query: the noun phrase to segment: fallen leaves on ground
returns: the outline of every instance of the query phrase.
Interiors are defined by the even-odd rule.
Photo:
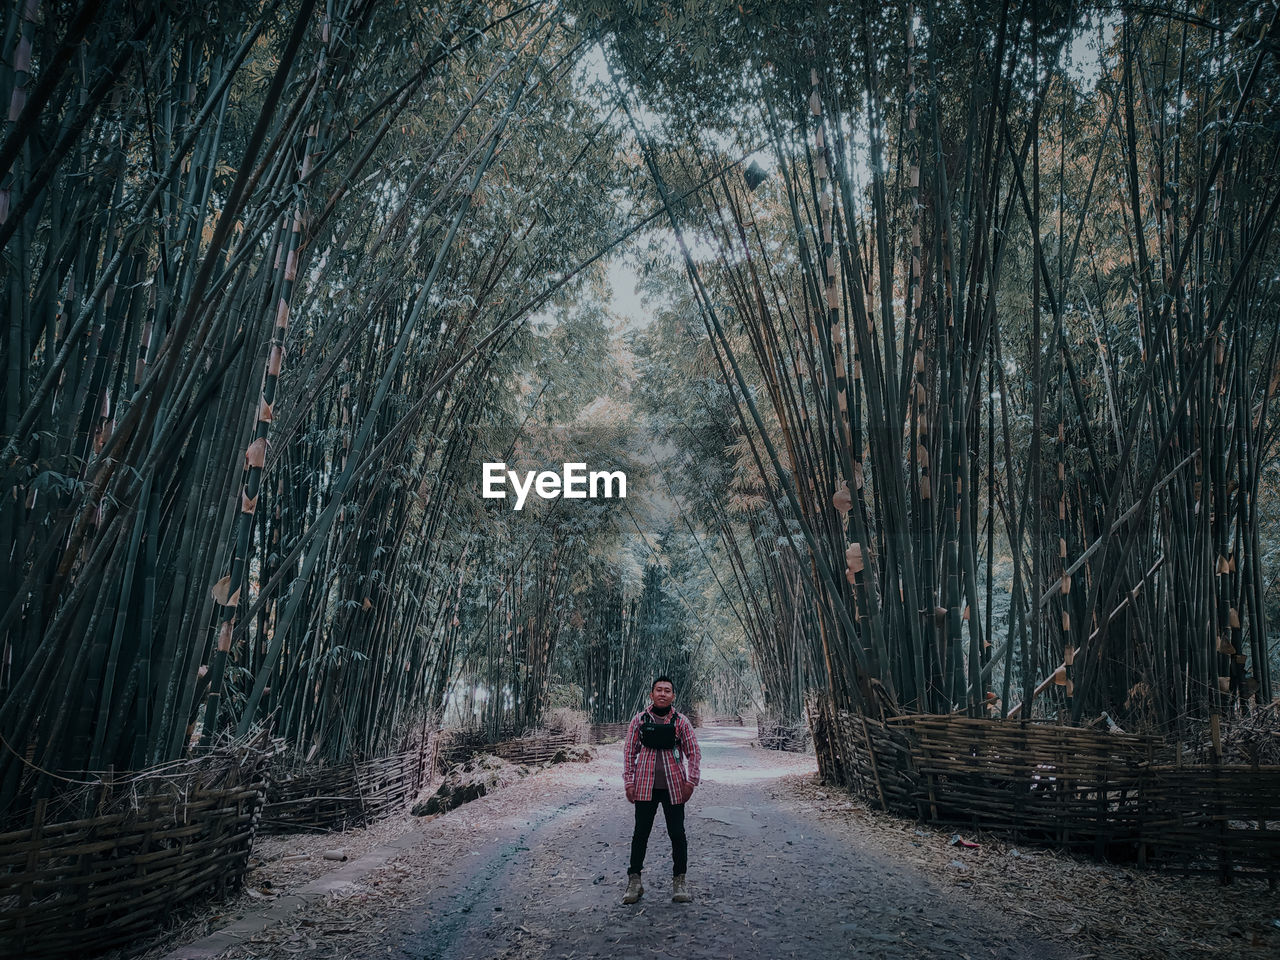
[[[812,812],[830,828],[897,861],[912,864],[936,882],[988,907],[1021,915],[1046,936],[1079,950],[1077,957],[1118,958],[1212,957],[1216,960],[1258,960],[1280,954],[1280,901],[1263,880],[1239,878],[1226,887],[1215,878],[1160,873],[1095,861],[986,834],[956,834],[954,827],[932,827],[868,808],[849,794],[818,783],[814,777],[791,777],[779,783],[778,802]],[[963,838],[953,845],[953,835]]]

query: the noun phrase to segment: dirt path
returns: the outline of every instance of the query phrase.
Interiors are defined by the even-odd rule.
[[[633,813],[621,795],[621,750],[604,746],[591,764],[563,764],[441,817],[404,822],[381,863],[293,907],[281,896],[267,924],[260,903],[222,914],[234,930],[162,954],[170,960],[239,960],[294,957],[365,960],[538,960],[668,957],[690,960],[765,958],[1041,958],[1268,957],[1280,942],[1274,893],[1241,886],[1226,901],[1217,886],[1017,848],[986,837],[977,850],[949,846],[949,834],[862,809],[847,796],[814,785],[814,758],[751,748],[751,731],[731,728],[700,729],[704,781],[686,810],[693,904],[670,903],[670,848],[660,815],[650,842],[644,899],[638,905],[622,906]]]
[[[1064,954],[1001,917],[981,914],[952,902],[924,878],[881,857],[836,842],[822,824],[787,813],[777,804],[778,778],[798,771],[795,758],[749,749],[751,731],[730,728],[701,730],[705,780],[687,809],[693,904],[670,903],[670,851],[661,817],[650,842],[644,899],[634,907],[619,904],[629,851],[631,811],[612,780],[532,828],[499,871],[486,871],[492,883],[472,883],[455,903],[466,913],[450,913],[448,898],[438,900],[396,956],[441,960],[469,958],[593,958],[678,956],[687,960],[804,957],[1056,957]],[[387,956],[375,949],[364,956]]]
[[[703,753],[703,783],[687,809],[693,904],[670,903],[670,851],[660,816],[650,843],[646,896],[637,906],[621,906],[629,849],[632,809],[620,796],[620,748],[607,746],[589,766],[566,765],[423,825],[420,841],[363,881],[227,952],[226,957],[308,956],[442,960],[678,956],[686,960],[803,957],[1057,957],[1066,955],[995,914],[986,915],[947,896],[920,873],[838,839],[814,815],[780,806],[789,786],[781,778],[813,773],[813,758],[752,749],[747,729],[699,730]]]

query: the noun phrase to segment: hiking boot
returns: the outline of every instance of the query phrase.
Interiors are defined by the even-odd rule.
[[[673,876],[673,885],[672,902],[683,903],[691,902],[692,897],[687,888],[686,883],[686,878],[684,874]]]
[[[644,889],[641,880],[641,875],[637,873],[628,874],[628,886],[622,901],[623,904],[633,904],[639,901],[644,893]]]

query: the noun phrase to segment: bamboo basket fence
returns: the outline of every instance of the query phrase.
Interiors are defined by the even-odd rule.
[[[30,825],[0,835],[0,955],[35,959],[90,955],[130,941],[155,928],[172,909],[193,901],[216,898],[239,886],[243,878],[265,796],[265,752],[242,750],[211,754],[194,761],[103,780],[52,800],[37,800]]]
[[[435,732],[411,748],[385,757],[333,766],[310,767],[288,772],[277,772],[269,784],[262,825],[263,833],[324,832],[351,829],[373,822],[403,807],[415,797],[434,771],[441,737]]]
[[[1045,724],[926,715],[899,717],[881,721],[830,708],[827,702],[811,701],[807,708],[821,775],[861,794],[882,809],[925,821],[999,833],[1175,871],[1258,874],[1274,880],[1280,872],[1280,766],[1169,763],[1167,747],[1157,739]]]

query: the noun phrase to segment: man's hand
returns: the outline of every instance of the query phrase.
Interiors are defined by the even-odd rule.
[[[636,801],[636,793],[634,785],[631,783],[625,783],[624,786],[626,798],[629,802],[634,804]]]

